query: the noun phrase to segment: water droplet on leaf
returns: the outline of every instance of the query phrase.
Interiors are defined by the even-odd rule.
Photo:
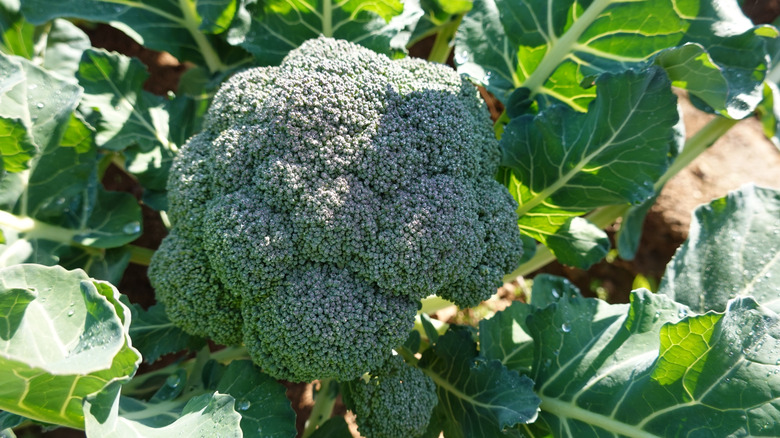
[[[561,326],[561,331],[565,333],[569,333],[571,330],[571,325],[568,323],[563,323]]]
[[[139,222],[135,221],[127,224],[123,227],[122,231],[126,234],[135,234],[141,231],[141,226]]]

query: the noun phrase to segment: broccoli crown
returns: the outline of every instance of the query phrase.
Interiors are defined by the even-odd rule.
[[[297,381],[329,376],[348,381],[380,363],[376,348],[387,349],[404,341],[419,299],[437,293],[462,306],[472,306],[494,293],[503,274],[514,268],[523,251],[514,213],[516,205],[504,187],[494,180],[500,154],[488,114],[477,90],[446,66],[411,59],[393,60],[348,42],[319,37],[291,52],[279,66],[254,68],[232,76],[217,93],[205,119],[203,131],[189,140],[172,165],[168,184],[170,220],[174,228],[152,260],[150,275],[160,300],[171,310],[172,320],[190,331],[228,342],[244,342],[256,362],[278,376]],[[339,312],[320,312],[328,305]]]
[[[418,368],[407,365],[400,356],[392,356],[383,366],[366,380],[359,378],[345,384],[342,393],[347,408],[355,413],[358,430],[363,437],[370,438],[414,438],[422,436],[426,430],[433,411],[438,401],[435,383]]]

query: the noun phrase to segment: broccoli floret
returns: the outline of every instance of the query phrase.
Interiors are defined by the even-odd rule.
[[[355,413],[358,430],[363,437],[370,438],[416,438],[422,436],[426,430],[433,410],[438,402],[435,383],[418,368],[406,364],[400,356],[392,356],[382,367],[367,379],[361,378],[345,383],[342,392],[346,407]]]
[[[245,340],[247,348],[268,373],[278,378],[296,381],[307,381],[326,378],[336,379],[357,374],[355,370],[367,370],[382,362],[392,348],[403,342],[403,337],[411,330],[418,305],[407,298],[385,294],[371,284],[357,278],[347,270],[321,263],[310,263],[298,272],[296,281],[290,281],[278,288],[269,296],[244,304]]]
[[[380,365],[389,350],[405,339],[420,298],[437,293],[461,305],[473,305],[493,294],[503,274],[514,268],[523,252],[512,197],[495,179],[500,153],[485,106],[475,88],[446,66],[411,59],[393,60],[351,43],[322,37],[308,42],[290,53],[280,66],[255,68],[236,74],[219,89],[204,121],[204,131],[190,139],[175,160],[169,176],[169,216],[174,229],[153,258],[150,274],[160,299],[171,311],[170,319],[187,330],[224,342],[245,344],[256,363],[277,377],[298,381],[329,377],[346,382]]]

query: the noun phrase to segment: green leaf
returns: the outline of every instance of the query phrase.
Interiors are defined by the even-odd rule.
[[[33,41],[35,30],[35,26],[25,21],[20,11],[20,4],[19,0],[0,0],[0,35],[2,35],[0,42],[0,52],[10,55],[16,55],[31,59],[34,51],[33,45]]]
[[[703,101],[715,111],[733,118],[746,118],[759,102],[767,60],[765,43],[767,38],[774,38],[772,29],[753,26],[733,0],[714,0],[710,2],[651,0],[642,1],[594,0],[585,2],[570,0],[551,2],[534,1],[476,0],[471,12],[467,14],[456,38],[455,60],[459,70],[485,85],[505,103],[514,89],[524,87],[541,108],[559,101],[578,111],[585,111],[589,102],[596,97],[596,90],[587,88],[592,78],[605,73],[644,68],[660,53],[659,64],[668,69],[677,86],[687,87],[694,99]]]
[[[147,310],[143,310],[140,305],[136,304],[129,305],[132,312],[132,324],[130,328],[130,334],[134,345],[142,354],[144,361],[151,364],[163,355],[180,351],[186,349],[196,350],[202,347],[205,341],[199,338],[191,336],[172,323],[168,318],[163,305],[158,303],[152,306]]]
[[[583,218],[579,217],[568,218],[553,234],[546,237],[544,241],[548,248],[553,252],[560,263],[582,269],[588,269],[603,259],[609,251],[611,244],[606,232]]]
[[[534,342],[528,334],[526,319],[529,315],[539,309],[558,302],[564,296],[570,299],[581,297],[579,289],[566,278],[547,274],[539,274],[534,277],[531,294],[530,304],[515,301],[503,311],[497,313],[489,319],[480,321],[479,329],[480,349],[480,354],[490,359],[498,360],[510,369],[515,370],[524,375],[530,375],[533,362]]]
[[[459,21],[465,13],[471,10],[473,3],[471,0],[420,0],[421,16],[415,25],[411,36],[408,45],[411,46],[428,36],[438,33],[443,27],[456,20]],[[404,2],[404,8],[409,8],[409,2]]]
[[[337,2],[330,0],[317,1],[313,0],[270,0],[261,2],[250,2],[245,11],[228,33],[228,40],[231,44],[238,45],[253,54],[261,65],[277,65],[288,52],[296,48],[305,41],[322,35],[354,42],[381,53],[391,54],[398,51],[403,51],[409,35],[400,32],[418,17],[404,15],[403,4],[397,0],[379,0],[368,2],[353,0]]]
[[[0,227],[5,241],[0,246],[0,266],[29,262],[49,265],[60,264],[69,268],[82,267],[95,278],[118,281],[130,257],[126,250],[99,251],[93,248],[119,247],[140,236],[140,207],[131,195],[124,193],[108,193],[101,187],[97,178],[97,156],[93,131],[73,112],[81,94],[81,88],[35,66],[24,58],[0,56],[0,63],[10,74],[0,79],[0,113],[21,129],[25,129],[34,150],[29,148],[31,156],[23,170],[0,178]],[[10,146],[3,143],[3,152]]]
[[[91,46],[88,36],[74,24],[66,20],[56,19],[49,23],[36,26],[26,21],[20,11],[20,2],[16,0],[1,0],[0,5],[0,32],[2,36],[0,43],[0,51],[10,55],[16,55],[30,60],[34,60],[36,64],[46,69],[57,73],[64,79],[69,80],[76,71],[82,52]]]
[[[500,436],[503,431],[518,424],[532,422],[536,417],[539,400],[532,390],[533,382],[525,376],[520,376],[517,372],[508,370],[500,361],[488,359],[478,355],[477,347],[470,332],[465,330],[450,330],[439,338],[435,346],[425,351],[418,365],[436,383],[439,402],[434,411],[434,416],[443,416],[447,418],[443,425],[446,437]]]
[[[738,299],[729,304],[724,314],[689,315],[689,310],[663,296],[640,290],[632,293],[630,305],[610,305],[596,299],[562,298],[558,304],[537,311],[527,319],[529,331],[535,342],[534,377],[537,392],[542,401],[540,418],[536,425],[544,425],[555,437],[636,436],[690,436],[705,430],[713,436],[777,436],[780,427],[774,419],[780,412],[775,394],[780,387],[778,360],[780,326],[777,315],[750,299]]]
[[[197,13],[202,20],[198,29],[205,33],[218,34],[226,31],[232,22],[238,10],[238,5],[236,0],[195,0]]]
[[[486,358],[498,360],[509,369],[515,370],[524,375],[530,374],[533,357],[533,340],[527,333],[527,328],[525,324],[526,317],[531,313],[534,307],[525,303],[514,301],[512,305],[488,319],[480,321],[479,325],[480,345],[480,354]]]
[[[311,438],[352,438],[353,436],[351,433],[344,417],[336,416],[331,418],[324,423],[317,429],[314,432],[311,436]]]
[[[764,85],[764,97],[761,103],[757,109],[757,114],[760,118],[765,136],[780,150],[780,91],[777,84],[767,81]]]
[[[15,119],[0,117],[0,156],[2,159],[0,162],[0,172],[4,170],[8,172],[19,172],[27,168],[27,163],[37,152],[35,145],[24,124],[20,119]]]
[[[137,59],[99,49],[85,50],[77,75],[80,85],[86,90],[80,106],[88,113],[93,110],[99,112],[99,120],[96,124],[98,146],[112,150],[121,150],[132,144],[138,144],[146,152],[159,145],[170,149],[168,137],[168,114],[162,109],[163,103],[162,99],[147,92],[143,91],[142,87],[148,76],[145,66]]]
[[[286,395],[286,388],[268,375],[261,372],[258,367],[248,360],[232,361],[227,367],[216,388],[219,393],[229,394],[236,399],[235,409],[241,416],[241,427],[245,437],[296,437],[295,419],[296,415]]]
[[[128,331],[130,320],[129,310],[118,301],[120,293],[110,284],[91,280],[82,270],[68,271],[60,267],[45,267],[37,265],[19,265],[0,269],[0,295],[17,294],[19,290],[35,291],[37,295],[27,304],[25,313],[10,338],[0,340],[0,408],[39,421],[79,428],[84,428],[84,416],[81,404],[84,397],[99,391],[112,382],[126,380],[134,374],[140,362],[140,354],[131,346]],[[18,318],[17,307],[3,307],[3,311],[10,311],[4,318]]]
[[[659,291],[699,312],[710,310],[723,311],[731,298],[742,296],[752,296],[763,305],[775,311],[780,311],[780,300],[777,295],[780,284],[780,210],[780,192],[774,190],[748,185],[696,210],[687,241],[682,245],[668,266]]]
[[[72,0],[65,2],[57,0],[24,0],[22,7],[22,12],[28,20],[35,24],[41,24],[54,18],[67,17],[107,23],[123,31],[142,45],[154,50],[167,51],[180,60],[191,61],[201,65],[207,65],[210,71],[227,70],[224,59],[239,56],[216,36],[205,34],[216,32],[225,25],[230,15],[229,8],[234,7],[234,2],[220,1],[207,2],[191,0],[152,0],[132,1],[92,0]],[[207,14],[206,22],[199,15],[199,11]]]
[[[4,341],[10,340],[19,328],[28,306],[37,296],[37,291],[33,289],[16,288],[4,290],[0,296],[0,339]]]
[[[534,275],[531,294],[530,304],[538,308],[543,308],[553,303],[558,302],[561,297],[566,296],[570,298],[581,297],[581,293],[578,287],[565,278],[558,276],[546,274]]]
[[[91,398],[84,401],[84,410],[86,417],[86,431],[88,436],[97,436],[109,438],[123,438],[127,437],[150,438],[166,438],[171,436],[236,437],[242,437],[239,421],[241,417],[234,409],[234,398],[228,395],[216,393],[203,394],[190,399],[184,407],[179,418],[175,422],[160,428],[148,426],[139,421],[129,418],[122,417],[119,412],[120,404],[118,388],[110,393],[98,398]],[[113,401],[109,404],[104,403],[109,396],[113,396]]]
[[[80,98],[81,92],[79,87],[55,76],[22,58],[10,57],[0,54],[0,68],[10,73],[0,78],[0,116],[21,121],[39,152],[44,151],[57,145]]]
[[[597,80],[599,95],[591,104],[588,113],[582,114],[564,106],[555,105],[535,116],[526,115],[514,119],[507,125],[501,140],[504,157],[503,164],[512,170],[505,173],[505,184],[518,202],[518,223],[522,233],[546,243],[575,217],[591,209],[605,205],[629,203],[640,204],[654,194],[653,184],[667,169],[669,151],[678,117],[675,97],[671,92],[666,74],[657,67],[641,72],[629,71],[618,75],[604,74]],[[557,256],[569,250],[576,254],[575,245],[564,246],[565,240],[557,236],[550,248]],[[595,248],[604,247],[603,239]]]

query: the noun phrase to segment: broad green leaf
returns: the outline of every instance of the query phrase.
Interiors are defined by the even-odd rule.
[[[596,97],[596,89],[588,88],[591,78],[609,72],[617,72],[645,67],[659,55],[658,64],[669,70],[675,85],[687,88],[693,98],[721,114],[737,119],[747,117],[760,101],[762,84],[767,65],[766,40],[777,37],[776,31],[766,27],[754,27],[742,13],[734,0],[681,0],[673,2],[666,0],[627,1],[623,0],[590,0],[536,1],[476,0],[472,11],[466,16],[457,36],[455,60],[459,70],[485,85],[505,103],[514,89],[524,87],[541,108],[555,102],[561,102],[578,111],[585,111],[589,102]]]
[[[16,55],[30,60],[34,60],[36,64],[59,75],[62,79],[71,80],[77,68],[82,52],[91,46],[88,36],[74,24],[66,20],[56,19],[49,23],[36,26],[26,21],[20,12],[20,0],[0,0],[0,30],[2,37],[0,44],[0,51],[10,55]]]
[[[10,55],[16,55],[31,59],[34,52],[33,45],[33,39],[35,30],[35,26],[25,21],[20,11],[20,4],[19,0],[0,0],[0,35],[2,35],[0,42],[0,52]]]
[[[668,266],[659,291],[699,312],[710,310],[723,311],[731,298],[742,296],[753,296],[759,303],[775,311],[780,311],[780,192],[774,190],[748,185],[695,210],[687,241],[682,245]]]
[[[84,96],[80,105],[86,112],[97,111],[99,120],[96,124],[98,146],[112,150],[121,150],[132,144],[137,144],[146,152],[157,146],[170,149],[168,137],[168,113],[162,109],[163,100],[143,90],[143,84],[149,76],[144,65],[137,59],[99,49],[85,50],[77,75],[80,84],[84,89]]]
[[[68,17],[108,23],[126,33],[140,44],[154,50],[167,51],[180,60],[185,60],[208,66],[210,71],[219,71],[228,69],[222,61],[229,59],[233,62],[243,55],[239,54],[216,36],[207,34],[220,31],[228,22],[231,16],[230,9],[236,8],[236,2],[224,0],[206,2],[193,0],[143,0],[139,1],[119,0],[71,0],[64,2],[57,0],[23,0],[22,11],[25,17],[34,24],[41,24],[54,18]],[[206,13],[206,20],[202,19],[199,13]]]
[[[219,34],[226,31],[229,27],[238,11],[238,0],[195,0],[197,14],[202,18],[199,29],[205,33]]]
[[[10,340],[18,330],[28,306],[37,296],[37,292],[33,289],[18,288],[5,290],[0,297],[0,339],[4,341]]]
[[[336,1],[330,0],[270,0],[261,2],[250,2],[245,11],[237,20],[228,33],[228,40],[231,44],[238,45],[252,53],[261,65],[277,65],[288,52],[296,48],[305,41],[322,35],[354,42],[381,53],[389,54],[404,50],[409,35],[401,32],[418,18],[418,14],[404,14],[403,4],[398,0],[379,0],[368,2],[357,0]]]
[[[287,388],[263,372],[249,360],[234,360],[226,366],[208,359],[208,353],[200,352],[195,364],[189,368],[180,368],[168,376],[158,376],[165,379],[150,398],[148,388],[133,386],[132,392],[140,395],[147,394],[143,400],[122,396],[115,407],[116,390],[104,392],[90,399],[93,406],[91,413],[94,418],[93,424],[103,437],[113,426],[120,437],[134,430],[140,436],[160,436],[164,433],[199,435],[199,429],[187,430],[192,428],[195,420],[207,427],[224,427],[217,424],[222,420],[207,415],[197,420],[188,415],[188,406],[205,397],[212,397],[214,393],[230,398],[230,422],[235,414],[239,421],[235,423],[245,437],[256,437],[291,438],[296,436],[295,414],[285,394]],[[232,434],[236,432],[231,426],[202,436],[222,436],[226,433]],[[88,420],[86,432],[90,433],[90,424]]]
[[[542,400],[539,420],[530,427],[530,436],[543,436],[546,428],[556,437],[636,436],[643,437],[692,436],[705,430],[713,436],[778,436],[780,424],[775,420],[780,413],[776,395],[780,387],[780,322],[777,315],[748,298],[731,301],[724,314],[691,315],[688,308],[643,289],[632,293],[630,305],[610,305],[595,299],[563,298],[556,304],[534,312],[527,320],[529,332],[535,343],[534,378],[537,393]]]
[[[565,265],[574,266],[581,269],[587,269],[604,258],[612,247],[606,232],[582,217],[573,217],[568,219],[555,232],[544,239],[545,243],[555,255],[558,261]]]
[[[117,389],[110,393],[97,398],[86,399],[84,403],[84,410],[86,417],[86,431],[88,436],[96,436],[110,438],[127,438],[131,437],[146,438],[167,438],[172,436],[241,437],[242,435],[239,423],[241,417],[234,409],[235,399],[228,395],[217,393],[203,394],[190,399],[184,407],[179,418],[170,424],[159,428],[148,426],[137,420],[121,416],[119,411],[120,405],[120,396]],[[105,399],[113,395],[112,403],[106,404]]]
[[[654,183],[667,169],[669,149],[678,119],[675,96],[671,92],[668,79],[661,69],[651,68],[642,72],[629,71],[618,75],[604,74],[597,81],[599,95],[591,104],[587,114],[578,113],[567,107],[558,105],[550,107],[535,116],[526,115],[514,119],[507,125],[501,140],[503,164],[511,169],[505,173],[505,184],[518,202],[518,223],[522,233],[546,243],[576,217],[591,209],[606,205],[627,203],[640,204],[654,194]],[[557,236],[550,248],[557,255],[574,246],[563,246],[564,240]],[[578,262],[570,257],[567,261]]]
[[[130,328],[130,334],[134,345],[141,353],[145,362],[152,363],[165,354],[177,352],[188,348],[194,350],[203,346],[204,340],[191,336],[175,325],[169,320],[162,304],[158,303],[152,306],[147,310],[143,310],[140,305],[136,304],[129,305],[132,312],[133,323]]]
[[[97,251],[93,248],[117,248],[140,236],[140,208],[134,197],[128,193],[108,192],[100,186],[97,176],[98,160],[93,132],[74,111],[81,95],[81,88],[42,70],[23,58],[0,55],[0,66],[7,67],[10,75],[0,78],[0,115],[16,120],[15,124],[25,130],[34,148],[25,168],[0,178],[0,226],[4,239],[0,246],[0,267],[21,263],[59,264],[69,268],[83,268],[95,278],[118,281],[129,259],[127,250]],[[3,152],[11,147],[4,143]]]
[[[235,398],[235,409],[241,416],[241,427],[245,437],[274,437],[279,438],[296,436],[295,419],[295,412],[286,396],[286,388],[268,375],[261,372],[258,367],[248,360],[232,361],[227,367],[216,387],[218,393],[228,394]]]
[[[565,278],[558,276],[546,274],[537,274],[533,279],[530,304],[537,308],[543,308],[558,301],[561,297],[566,296],[570,298],[581,297],[581,292],[578,287]]]
[[[534,277],[533,281],[530,304],[515,301],[503,311],[497,313],[489,319],[480,321],[479,329],[480,349],[480,354],[486,358],[498,360],[510,369],[515,370],[524,375],[530,375],[534,356],[534,345],[533,340],[528,334],[526,318],[536,310],[558,302],[562,297],[575,298],[582,297],[579,289],[566,278],[545,274],[539,274]]]
[[[527,328],[525,324],[526,317],[531,313],[534,307],[525,303],[514,301],[512,305],[488,319],[480,321],[479,325],[480,347],[480,354],[486,358],[498,360],[509,369],[515,370],[524,375],[530,374],[533,357],[533,340],[527,333]]]
[[[20,57],[10,57],[0,54],[0,68],[4,72],[9,72],[0,76],[0,116],[20,120],[39,152],[57,145],[81,96],[81,88],[55,76]]]
[[[91,279],[81,270],[67,271],[60,267],[45,267],[37,265],[19,265],[0,269],[0,294],[7,300],[6,294],[19,296],[22,289],[37,295],[27,303],[24,315],[9,339],[0,339],[0,408],[39,421],[79,428],[84,428],[84,416],[81,404],[84,397],[99,391],[112,382],[126,380],[134,374],[142,358],[131,345],[128,330],[130,323],[129,309],[119,302],[119,293],[112,285]],[[3,318],[18,318],[18,308],[2,306]]]
[[[477,346],[470,332],[465,330],[450,330],[439,338],[435,345],[424,352],[419,365],[436,383],[439,402],[434,411],[434,416],[442,416],[448,419],[442,423],[446,437],[500,436],[504,430],[520,424],[534,421],[537,415],[538,399],[532,390],[533,382],[525,376],[520,376],[516,371],[511,371],[498,360],[488,359],[478,355]]]
[[[37,151],[35,146],[22,120],[0,117],[0,159],[0,177],[2,177],[3,171],[12,172],[19,172],[27,168],[27,163],[34,155]]]
[[[664,182],[656,182],[654,186],[655,194],[651,197],[639,205],[631,205],[627,211],[623,214],[616,237],[616,244],[619,256],[624,260],[633,260],[638,249],[642,236],[643,226],[645,218],[650,209],[655,203],[664,186]],[[679,121],[674,130],[674,138],[670,146],[670,150],[667,156],[670,166],[678,156],[685,145],[686,139],[686,133],[683,115],[682,114],[682,109],[678,104]]]

